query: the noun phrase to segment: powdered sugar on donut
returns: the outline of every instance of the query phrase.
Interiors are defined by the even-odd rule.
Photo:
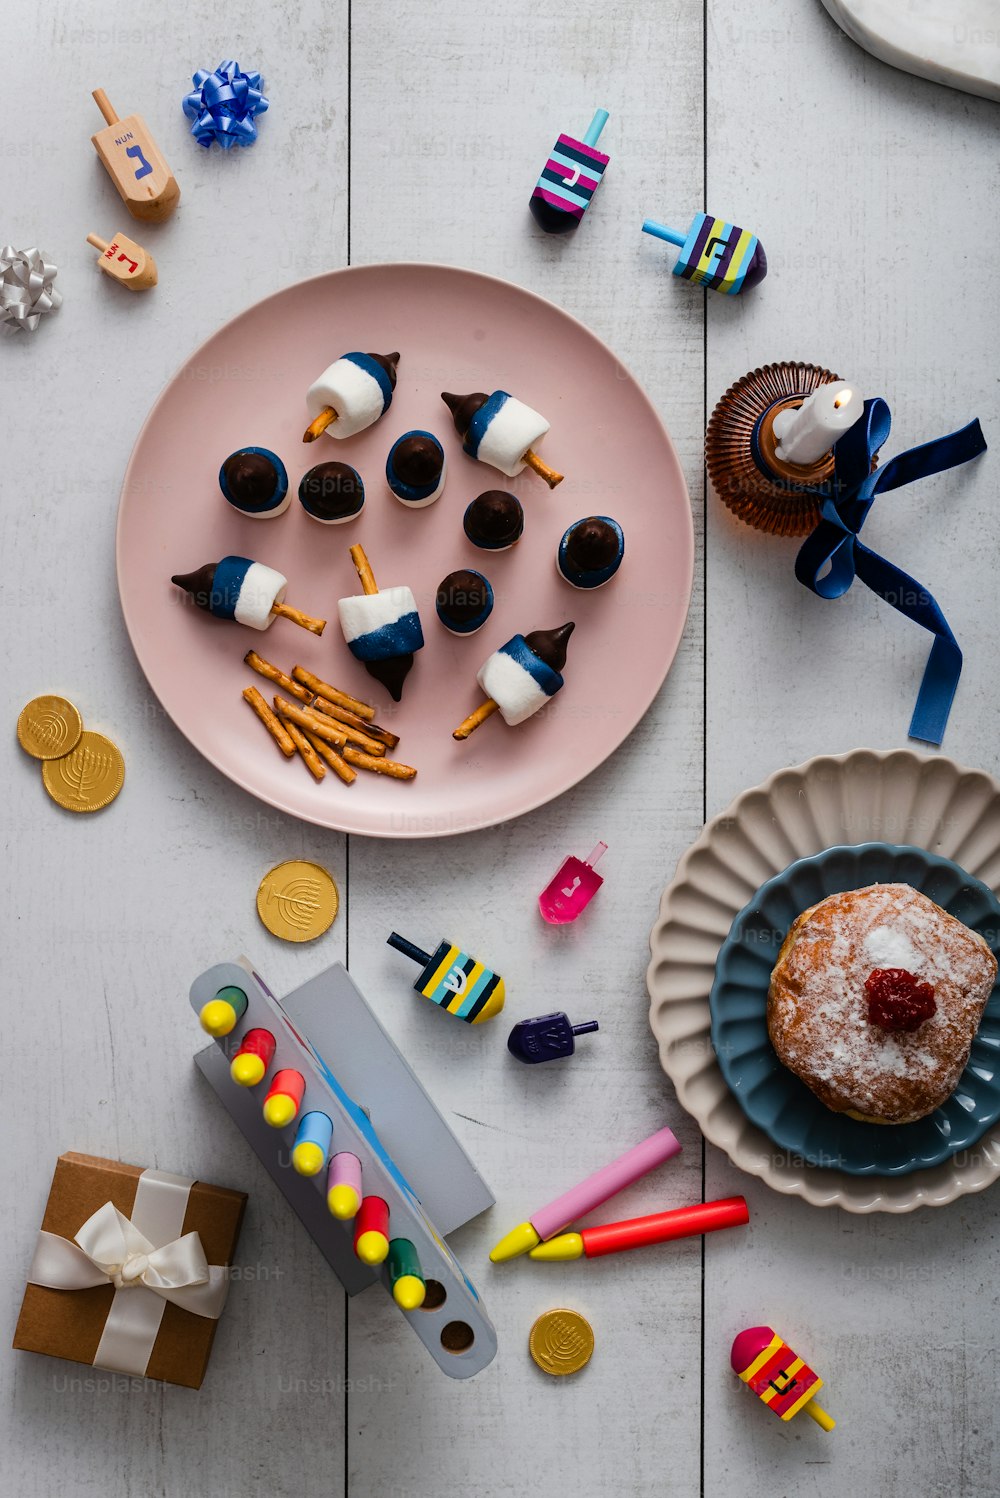
[[[912,1121],[933,1110],[953,1091],[966,1064],[972,1041],[996,975],[996,959],[979,936],[907,884],[885,884],[830,896],[799,918],[788,935],[772,975],[768,1001],[768,1028],[779,1057],[834,1111],[852,1111],[892,1122]],[[938,1011],[913,1032],[887,1032],[868,1022],[864,981],[874,968],[901,967],[933,986]]]

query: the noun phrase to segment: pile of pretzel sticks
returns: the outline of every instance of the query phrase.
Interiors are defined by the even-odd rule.
[[[256,686],[247,687],[242,694],[286,759],[299,755],[317,782],[324,778],[329,767],[346,785],[355,782],[358,768],[399,780],[413,780],[417,769],[387,757],[387,750],[395,749],[399,737],[375,723],[375,708],[326,683],[297,664],[288,675],[250,649],[244,659],[247,666],[288,694],[273,696],[273,711]]]

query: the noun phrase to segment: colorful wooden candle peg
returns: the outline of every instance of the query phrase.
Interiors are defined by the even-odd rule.
[[[176,207],[181,193],[177,183],[141,117],[135,114],[120,120],[102,88],[93,91],[93,98],[107,123],[106,127],[91,137],[93,145],[129,212],[138,219],[156,222],[166,219]]]
[[[358,1259],[371,1266],[383,1263],[389,1252],[389,1208],[384,1199],[376,1196],[365,1196],[362,1201],[355,1220],[354,1237],[354,1250]]]
[[[511,1030],[507,1043],[508,1051],[519,1060],[527,1064],[534,1064],[571,1056],[575,1051],[575,1036],[598,1031],[599,1023],[595,1020],[573,1025],[564,1012],[555,1012],[532,1019],[519,1021]]]
[[[609,117],[608,111],[598,108],[582,140],[563,134],[559,136],[543,168],[529,201],[529,208],[537,223],[548,233],[562,233],[575,229],[582,219],[602,179],[610,158],[595,147]]]
[[[148,289],[156,285],[158,280],[156,264],[151,255],[134,241],[117,231],[110,243],[93,234],[87,235],[87,242],[101,252],[96,262],[100,270],[131,291],[138,291]]]
[[[282,1128],[294,1121],[300,1109],[305,1089],[305,1081],[301,1073],[293,1069],[286,1068],[278,1071],[273,1078],[263,1105],[262,1111],[265,1122],[273,1128]]]
[[[199,1020],[206,1033],[215,1038],[225,1037],[233,1030],[246,1011],[248,1002],[246,993],[241,989],[233,985],[226,985],[218,990],[213,998],[202,1007],[199,1013]]]
[[[318,1175],[323,1169],[329,1157],[333,1133],[332,1120],[322,1111],[313,1110],[303,1115],[298,1124],[292,1152],[292,1164],[298,1174],[308,1177]]]
[[[468,1023],[477,1024],[494,1016],[502,1010],[505,998],[504,979],[483,964],[447,941],[441,941],[433,954],[427,953],[397,933],[392,931],[386,942],[421,966],[422,972],[413,985],[415,990],[451,1015]]]
[[[731,1351],[731,1366],[741,1380],[782,1420],[788,1421],[804,1409],[826,1433],[832,1431],[836,1422],[815,1400],[815,1394],[823,1385],[823,1380],[799,1358],[783,1339],[769,1327],[761,1326],[746,1329],[735,1338]]]
[[[276,1047],[275,1036],[264,1028],[253,1028],[245,1033],[230,1065],[231,1078],[240,1086],[251,1087],[258,1085],[263,1079],[274,1057]]]
[[[544,919],[551,924],[565,924],[576,920],[603,884],[603,877],[596,872],[595,866],[607,850],[607,844],[600,840],[585,861],[573,856],[568,856],[539,897],[539,908]]]
[[[421,1307],[426,1297],[426,1286],[416,1248],[410,1240],[401,1237],[390,1239],[387,1267],[394,1300],[403,1310],[412,1311]]]
[[[362,1166],[357,1156],[349,1152],[337,1152],[330,1161],[327,1179],[327,1205],[330,1212],[337,1220],[347,1221],[356,1217],[362,1201]]]
[[[673,274],[708,288],[732,295],[750,289],[764,279],[768,270],[764,247],[753,233],[704,213],[696,213],[686,235],[652,219],[645,219],[642,231],[680,248],[680,254],[673,268]]]

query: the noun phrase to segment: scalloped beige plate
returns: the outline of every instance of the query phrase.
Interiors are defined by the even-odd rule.
[[[1000,784],[985,772],[965,769],[944,756],[927,756],[908,750],[857,750],[842,756],[819,756],[800,766],[779,770],[763,784],[742,793],[724,812],[714,818],[679,862],[673,881],[665,890],[649,942],[652,958],[647,974],[651,1024],[664,1070],[674,1083],[680,1101],[712,1143],[724,1150],[733,1163],[783,1194],[800,1196],[816,1206],[836,1205],[855,1213],[910,1211],[920,1206],[940,1206],[986,1187],[1000,1175],[1000,1124],[974,1148],[935,1168],[896,1178],[861,1178],[813,1166],[782,1152],[748,1119],[726,1086],[711,1046],[709,997],[718,953],[733,920],[761,884],[795,860],[832,846],[876,840],[916,845],[952,859],[996,892],[1000,889]]]

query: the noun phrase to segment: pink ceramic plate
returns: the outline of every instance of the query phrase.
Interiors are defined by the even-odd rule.
[[[139,436],[125,476],[117,532],[117,575],[126,625],[140,663],[165,710],[195,747],[232,780],[271,805],[325,827],[374,836],[423,837],[467,832],[521,815],[564,792],[613,753],[646,711],[666,676],[680,639],[692,588],[693,532],[686,486],[672,442],[646,396],[608,348],[566,312],[512,284],[464,270],[421,264],[387,264],[332,272],[274,294],[227,324],[196,352],[161,394]],[[396,756],[420,771],[410,784],[362,772],[350,788],[329,775],[316,785],[302,763],[285,761],[240,696],[252,682],[271,700],[271,687],[242,664],[250,647],[287,671],[296,663],[377,707],[377,719],[402,737]],[[337,526],[319,526],[297,504],[273,522],[244,519],[223,500],[216,478],[222,459],[244,444],[269,447],[285,461],[293,494],[306,468],[329,459],[352,463],[366,482],[366,506],[358,520]],[[348,547],[363,543],[380,586],[408,583],[416,595],[426,638],[397,707],[350,655],[339,631],[337,597],[360,591]],[[482,698],[474,676],[485,657],[513,634],[576,620],[562,691],[542,713],[515,729],[493,716],[464,744],[450,732]],[[542,412],[552,424],[542,452],[567,478],[554,492],[528,470],[512,481],[465,456],[439,392],[506,389]],[[227,554],[251,555],[289,576],[288,602],[330,621],[321,639],[280,618],[263,634],[193,609],[169,578]],[[381,421],[355,438],[303,444],[305,388],[330,361],[352,349],[401,352],[394,401]],[[567,525],[590,513],[610,514],[624,526],[627,554],[611,584],[587,595],[566,585],[555,569],[556,547]],[[408,513],[386,488],[383,466],[392,441],[415,426],[436,432],[445,446],[449,468],[445,494],[431,507]],[[474,566],[494,584],[496,608],[481,632],[463,639],[445,632],[434,611],[435,588],[448,571]],[[471,546],[462,529],[463,509],[480,491],[513,488],[526,509],[524,536],[512,550],[492,554]]]

